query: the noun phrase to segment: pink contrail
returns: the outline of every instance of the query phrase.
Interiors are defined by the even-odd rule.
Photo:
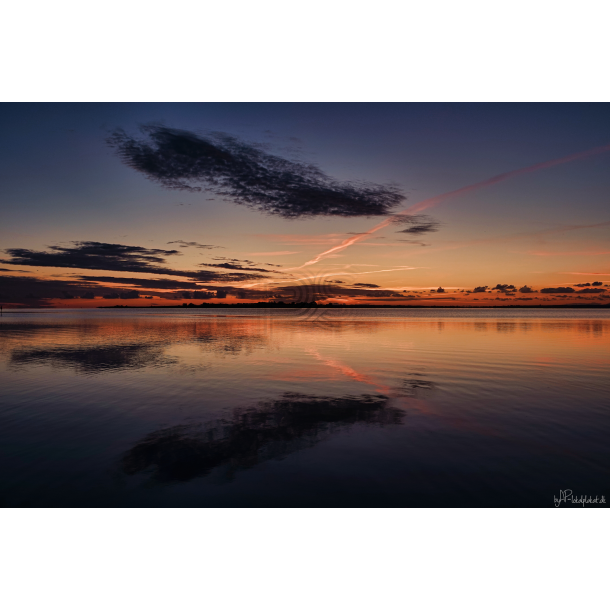
[[[289,269],[285,271],[301,269],[318,262],[330,254],[340,251],[368,237],[374,233],[390,225],[394,218],[419,212],[436,205],[447,199],[489,186],[520,175],[533,172],[605,152],[610,151],[610,144],[560,158],[536,164],[520,169],[498,175],[481,182],[463,187],[459,189],[424,200],[396,214],[389,217],[368,231],[345,239],[342,243],[316,256],[299,267]]]
[[[258,285],[273,283],[280,284],[291,282],[298,282],[310,279],[317,279],[335,276],[340,276],[368,274],[402,270],[412,270],[421,268],[422,267],[400,266],[396,266],[391,269],[386,269],[362,272],[349,272],[343,271],[335,273],[329,273],[321,275],[305,277],[301,277],[296,279],[288,279],[280,281],[273,279],[255,283],[243,285],[239,286],[242,288],[251,288]]]

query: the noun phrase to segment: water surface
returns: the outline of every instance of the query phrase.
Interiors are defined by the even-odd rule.
[[[272,310],[25,310],[5,312],[0,321],[0,503],[5,506],[550,506],[560,490],[609,498],[610,470],[610,312],[599,310]]]

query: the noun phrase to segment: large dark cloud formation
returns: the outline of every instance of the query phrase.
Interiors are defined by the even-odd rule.
[[[230,197],[237,203],[271,214],[289,218],[302,218],[320,216],[336,216],[349,217],[387,215],[406,198],[397,187],[361,182],[337,182],[314,165],[285,159],[268,153],[260,147],[245,143],[229,135],[218,133],[202,135],[187,131],[168,128],[160,125],[148,125],[141,128],[145,138],[136,138],[127,134],[122,130],[115,130],[107,140],[125,164],[167,188],[200,191],[202,187],[219,195]]]

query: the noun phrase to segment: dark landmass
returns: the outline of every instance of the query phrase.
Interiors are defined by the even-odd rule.
[[[274,308],[317,308],[350,309],[405,308],[441,308],[445,309],[486,308],[558,308],[562,309],[585,308],[610,308],[610,303],[600,304],[564,304],[550,305],[546,304],[530,305],[457,305],[385,305],[353,304],[349,305],[332,303],[320,305],[315,302],[308,302],[289,303],[281,302],[234,303],[202,303],[198,305],[192,303],[177,305],[167,305],[131,306],[124,305],[102,306],[98,308],[173,308],[181,309],[186,308],[219,308],[223,309],[240,308],[267,309]]]

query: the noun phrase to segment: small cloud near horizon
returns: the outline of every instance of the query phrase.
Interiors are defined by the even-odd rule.
[[[168,245],[175,244],[180,244],[180,247],[184,248],[189,247],[193,247],[201,249],[211,249],[224,248],[221,246],[210,245],[204,244],[200,244],[197,242],[192,242],[194,241],[189,242],[182,240],[177,240],[175,241],[167,242]]]
[[[400,215],[392,218],[391,220],[392,224],[404,225],[405,224],[412,225],[407,228],[396,232],[414,235],[421,235],[432,232],[438,232],[441,223],[426,215]]]

